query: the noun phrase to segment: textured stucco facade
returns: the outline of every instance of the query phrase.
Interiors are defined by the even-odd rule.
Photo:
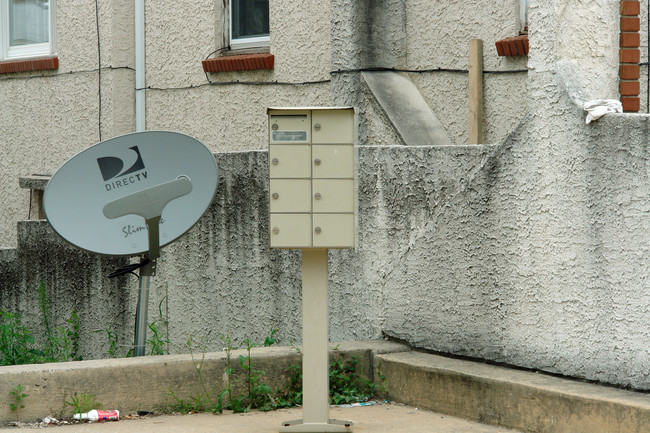
[[[147,2],[147,129],[175,130],[198,138],[216,153],[221,173],[217,195],[209,211],[188,234],[164,250],[152,288],[149,318],[159,317],[158,304],[166,298],[172,351],[183,352],[188,338],[211,335],[210,349],[220,349],[217,334],[229,331],[237,341],[249,334],[259,341],[270,328],[279,328],[284,341],[300,339],[300,252],[268,250],[268,179],[266,106],[356,105],[360,111],[358,249],[330,251],[330,335],[332,340],[392,337],[427,350],[465,356],[637,388],[650,390],[650,295],[648,291],[650,259],[649,116],[612,114],[586,126],[582,104],[589,99],[618,97],[618,1],[529,1],[530,55],[526,58],[497,57],[493,41],[519,32],[518,1],[386,1],[271,2],[271,51],[275,56],[275,69],[204,75],[199,62],[223,43],[221,1],[177,2],[162,10]],[[51,77],[0,81],[0,97],[10,107],[0,111],[0,141],[3,145],[0,222],[2,243],[20,248],[0,250],[0,308],[21,310],[32,324],[39,323],[34,291],[42,279],[51,290],[60,323],[75,307],[83,319],[84,356],[102,356],[102,334],[91,332],[114,323],[124,343],[131,339],[137,284],[134,278],[106,279],[117,261],[78,254],[55,238],[45,222],[21,221],[28,213],[28,191],[18,189],[18,175],[53,172],[64,160],[100,139],[95,7],[73,8],[70,2],[58,0],[60,70]],[[134,94],[132,10],[129,2],[99,2],[102,55],[102,139],[132,131]],[[453,142],[452,146],[403,146],[361,74],[383,67],[411,79]],[[467,146],[467,44],[472,37],[484,39],[485,144]],[[39,123],[25,121],[31,112],[38,116]]]

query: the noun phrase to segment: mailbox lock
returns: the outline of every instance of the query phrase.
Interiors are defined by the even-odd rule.
[[[316,131],[320,131],[321,127],[322,126],[318,123],[317,122],[314,126],[314,130]]]
[[[272,126],[272,130],[278,130],[279,127],[277,123],[274,123]]]
[[[277,227],[273,227],[272,232],[274,234],[278,234],[279,232],[279,228]]]
[[[321,229],[320,227],[316,227],[314,231],[315,231],[316,234],[320,234],[322,230]]]
[[[272,198],[276,200],[279,198],[279,194],[276,192],[272,194]]]
[[[273,158],[272,160],[272,164],[274,165],[278,165],[279,161],[278,158]]]
[[[317,192],[318,193],[315,193],[314,197],[316,200],[320,200],[321,198],[321,194]]]
[[[320,165],[321,164],[321,160],[317,158],[317,159],[314,160],[314,164],[316,165]]]

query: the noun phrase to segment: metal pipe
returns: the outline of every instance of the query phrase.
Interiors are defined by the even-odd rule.
[[[139,288],[136,315],[134,339],[134,356],[144,356],[146,353],[146,336],[148,324],[147,322],[150,285],[151,272],[152,266],[151,261],[140,269]]]
[[[141,132],[146,130],[145,106],[145,98],[146,94],[145,87],[145,5],[144,0],[135,0],[135,110],[136,132]]]

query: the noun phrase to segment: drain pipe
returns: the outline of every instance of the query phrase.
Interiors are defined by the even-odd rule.
[[[145,131],[145,40],[145,7],[144,0],[135,0],[135,106],[136,132],[140,132]]]
[[[142,132],[146,130],[145,95],[145,9],[144,0],[135,0],[135,106],[136,132]],[[144,356],[146,349],[147,316],[148,310],[151,269],[148,264],[140,271],[138,298],[136,310],[136,319],[134,337],[134,356]]]

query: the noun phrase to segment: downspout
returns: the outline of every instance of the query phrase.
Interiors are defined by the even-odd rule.
[[[145,7],[144,0],[135,0],[135,108],[136,132],[140,132],[145,131],[146,127],[145,116],[145,50]]]

